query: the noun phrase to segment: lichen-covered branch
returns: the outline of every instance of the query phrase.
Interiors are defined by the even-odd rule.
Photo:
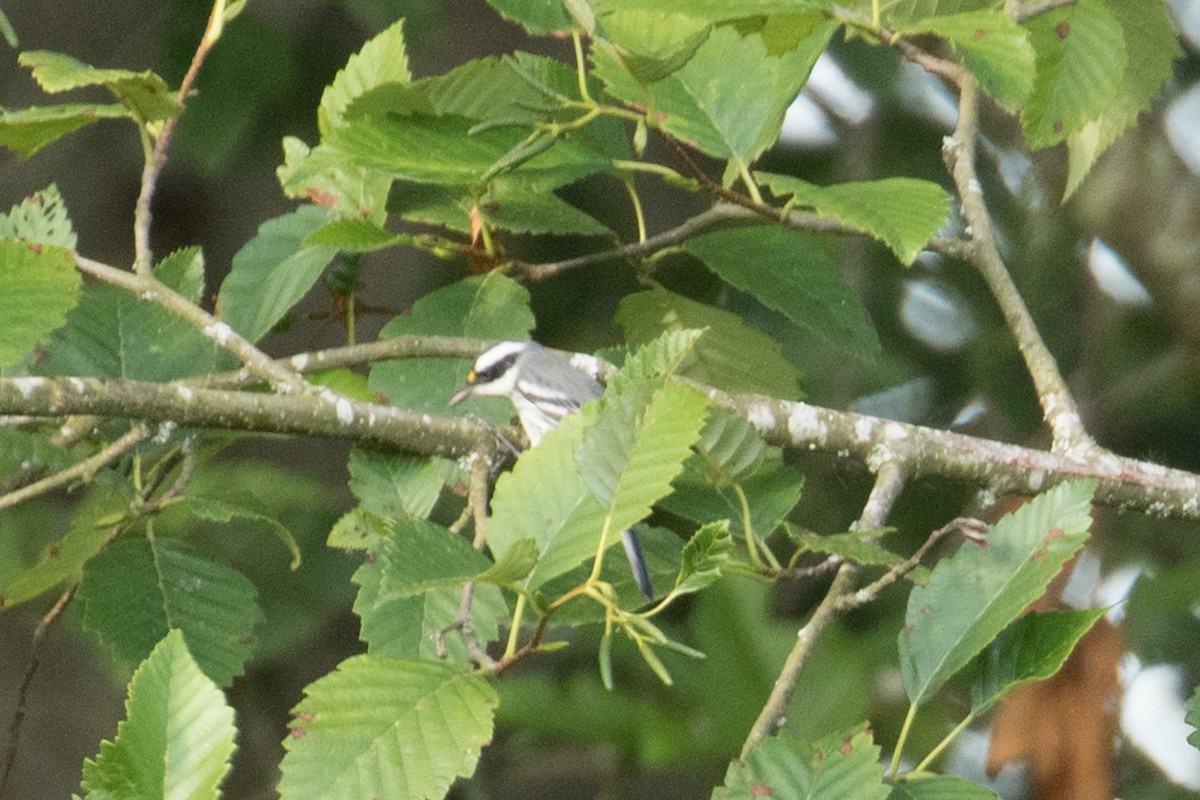
[[[1102,451],[1081,458],[922,426],[757,395],[732,396],[710,387],[700,387],[716,402],[740,413],[774,446],[823,451],[861,461],[874,471],[889,462],[898,464],[911,477],[940,477],[964,481],[998,494],[1033,495],[1068,479],[1090,478],[1097,481],[1097,503],[1178,518],[1200,519],[1200,475]],[[191,427],[334,437],[379,444],[413,454],[457,457],[473,452],[491,453],[498,446],[494,430],[475,421],[434,416],[332,395],[281,395],[202,388],[182,383],[161,384],[101,378],[0,378],[0,413],[57,418],[74,414],[135,419]]]
[[[491,429],[469,420],[441,417],[338,397],[334,400],[317,395],[284,395],[196,388],[181,383],[161,384],[148,382],[86,378],[56,378],[24,377],[0,379],[0,415],[16,409],[33,416],[59,417],[76,413],[175,424],[182,427],[280,433],[341,438],[381,445],[417,455],[456,457],[473,452],[491,453],[496,441]]]
[[[1034,495],[1068,479],[1091,478],[1098,482],[1096,502],[1105,505],[1139,510],[1158,515],[1200,520],[1200,475],[1098,450],[1088,455],[1062,454],[921,426],[761,396],[731,396],[707,387],[705,391],[718,403],[735,410],[755,426],[770,444],[787,448],[803,448],[857,458],[873,470],[886,463],[897,463],[912,477],[934,476],[962,480],[998,494]]]
[[[960,92],[958,121],[953,135],[946,140],[943,150],[947,167],[958,190],[972,245],[969,260],[980,272],[999,306],[1032,378],[1046,422],[1052,431],[1052,452],[1083,457],[1098,449],[1084,428],[1076,403],[999,253],[976,169],[976,147],[978,136],[978,95],[976,79],[964,70],[958,80]]]

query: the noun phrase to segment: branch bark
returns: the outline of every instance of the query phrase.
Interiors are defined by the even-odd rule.
[[[852,596],[853,586],[858,574],[858,567],[848,562],[841,565],[823,599],[809,620],[798,632],[797,639],[784,664],[767,701],[751,729],[739,756],[744,760],[753,747],[782,726],[801,670],[817,640],[841,611],[844,597]],[[882,527],[905,483],[905,472],[897,463],[889,462],[881,466],[876,477],[876,481],[856,525],[860,529],[873,529]]]
[[[710,388],[702,387],[715,402],[735,410],[755,426],[769,443],[786,448],[800,448],[856,457],[873,470],[890,461],[899,464],[912,477],[937,476],[965,481],[997,494],[1035,495],[1064,480],[1093,478],[1098,483],[1096,503],[1126,509],[1134,509],[1161,516],[1200,519],[1200,475],[1099,450],[1086,455],[1056,453],[936,429],[762,396],[731,396]]]
[[[175,424],[183,427],[338,437],[385,446],[413,454],[454,458],[473,452],[492,453],[497,444],[490,428],[466,419],[452,419],[338,397],[333,401],[316,395],[284,395],[196,388],[181,383],[161,384],[147,382],[70,377],[54,379],[29,377],[0,379],[0,410],[25,408],[34,416],[59,417],[76,413]]]

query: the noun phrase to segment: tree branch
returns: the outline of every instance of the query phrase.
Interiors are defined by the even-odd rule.
[[[134,269],[139,276],[151,278],[153,259],[150,244],[150,232],[152,220],[152,201],[158,178],[166,162],[166,155],[173,132],[178,120],[176,116],[165,119],[151,149],[146,155],[134,217],[135,258]],[[190,93],[201,65],[221,35],[224,19],[226,0],[215,0],[205,32],[177,92],[176,101],[182,106]]]
[[[934,476],[962,480],[998,494],[1035,495],[1064,480],[1089,478],[1097,481],[1096,503],[1127,509],[1136,509],[1157,515],[1200,520],[1200,475],[1102,451],[1088,455],[1060,454],[952,432],[757,395],[732,396],[708,387],[700,387],[716,402],[736,411],[756,427],[768,443],[781,447],[818,450],[857,458],[874,470],[891,461],[900,465],[911,478]]]
[[[998,251],[975,165],[978,130],[977,83],[969,72],[963,71],[958,83],[960,90],[959,115],[954,134],[944,141],[943,152],[947,167],[957,188],[973,246],[970,260],[980,272],[997,302],[1017,344],[1036,389],[1045,420],[1053,436],[1052,452],[1083,458],[1098,448],[1084,428],[1076,403]]]
[[[453,457],[479,452],[490,455],[496,446],[492,429],[467,419],[453,419],[339,397],[333,402],[318,395],[297,396],[196,388],[180,383],[162,384],[148,382],[86,378],[54,378],[25,377],[0,379],[0,413],[19,408],[35,416],[57,417],[74,413],[177,424],[184,427],[336,437],[376,444],[419,455]]]
[[[698,387],[716,402],[734,410],[754,425],[769,443],[783,448],[818,450],[858,459],[874,470],[894,461],[911,477],[933,476],[961,480],[998,494],[1034,495],[1068,479],[1090,478],[1098,481],[1096,503],[1178,518],[1200,519],[1200,475],[1102,451],[1086,456],[1060,454],[937,429],[757,395],[732,396],[710,387]],[[58,417],[75,414],[169,422],[188,427],[335,437],[384,445],[408,453],[456,458],[477,451],[492,455],[499,446],[493,430],[477,421],[442,417],[339,397],[281,395],[200,388],[181,383],[162,384],[119,380],[25,377],[0,379],[0,414]]]
[[[143,424],[139,424],[97,453],[47,477],[0,496],[0,509],[8,508],[76,480],[90,481],[98,470],[130,451],[150,434],[149,428]]]
[[[741,751],[740,758],[745,759],[754,746],[777,731],[782,725],[802,667],[816,642],[839,613],[843,597],[850,595],[859,568],[850,563],[844,563],[839,569],[823,599],[809,620],[798,632],[797,639],[784,664],[768,699],[750,731]],[[905,472],[896,462],[887,462],[880,467],[875,483],[856,525],[860,529],[881,528],[905,483]]]

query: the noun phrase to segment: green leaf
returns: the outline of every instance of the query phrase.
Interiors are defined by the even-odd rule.
[[[290,568],[294,570],[300,567],[302,558],[299,546],[289,529],[275,517],[258,509],[249,507],[225,498],[207,497],[193,494],[183,495],[180,503],[176,504],[194,515],[198,519],[223,525],[238,520],[264,526],[279,539],[290,555]]]
[[[135,673],[129,685],[125,720],[118,724],[115,740],[102,742],[96,760],[84,760],[82,786],[92,800],[115,800],[119,798],[170,798],[200,800],[219,798],[219,785],[229,771],[235,747],[234,711],[218,687],[200,671],[178,631],[172,631],[156,645]]]
[[[932,33],[949,41],[964,63],[975,75],[981,87],[1003,107],[1015,111],[1025,102],[1033,88],[1035,54],[1027,33],[1006,14],[999,10],[981,10],[950,15],[924,18],[897,32],[906,35]]]
[[[410,662],[363,655],[345,660],[335,672],[307,686],[305,699],[295,708],[291,735],[283,742],[287,752],[281,766],[282,776],[278,787],[282,800],[359,800],[365,797],[420,800],[443,796],[456,777],[472,774],[482,746],[491,740],[493,713],[498,701],[494,690],[483,677],[460,668],[433,662]]]
[[[532,571],[537,562],[538,554],[537,542],[531,538],[519,542],[508,548],[501,557],[491,567],[475,576],[476,581],[492,583],[498,586],[512,586],[524,580]]]
[[[227,686],[242,673],[251,648],[253,627],[263,616],[256,604],[256,590],[244,576],[230,568],[192,554],[175,541],[138,539],[117,542],[88,562],[78,596],[84,612],[84,627],[98,640],[118,663],[138,664],[169,631],[180,630],[202,671],[218,685]]]
[[[436,461],[428,459],[355,447],[351,452],[349,460],[350,489],[366,509],[377,516],[395,520],[406,518],[423,519],[429,515],[438,499],[442,486],[441,472]]]
[[[472,548],[471,543],[442,526],[427,520],[410,518],[399,521],[394,527],[394,532],[375,553],[381,568],[379,591],[381,600],[406,597],[445,587],[457,589],[492,566],[492,562],[480,552]]]
[[[326,141],[357,166],[389,173],[394,177],[416,182],[462,185],[480,185],[493,166],[528,137],[528,130],[517,126],[493,127],[473,132],[476,123],[463,117],[414,114],[406,117],[366,117],[352,120],[331,132]],[[521,164],[512,173],[545,190],[575,182],[588,175],[609,170],[612,163],[609,157],[559,138],[549,149]]]
[[[748,523],[755,536],[769,536],[799,502],[804,483],[803,475],[782,463],[782,450],[767,447],[756,430],[743,417],[728,409],[713,407],[694,453],[685,463],[684,473],[675,481],[675,492],[660,504],[665,510],[702,524],[728,520],[733,535],[745,537]]]
[[[882,20],[887,28],[894,29],[905,28],[929,17],[946,16],[985,9],[996,5],[993,0],[880,0],[879,4]],[[858,11],[865,16],[869,17],[873,0],[850,0],[842,6]]]
[[[37,562],[32,566],[14,576],[6,585],[0,586],[0,610],[8,610],[57,586],[66,579],[76,576],[85,563],[99,552],[112,533],[113,524],[121,519],[130,501],[128,493],[120,488],[94,488],[74,514],[70,528],[64,536],[48,544]]]
[[[754,35],[743,36],[731,26],[715,28],[684,65],[664,79],[646,86],[613,55],[599,49],[593,53],[596,72],[614,95],[627,102],[652,109],[666,132],[716,158],[727,159],[745,167],[777,138],[785,112],[807,76],[812,63],[802,64],[768,55],[763,38]],[[827,40],[834,27],[823,27],[822,34]],[[813,62],[821,48],[812,48]]]
[[[710,467],[696,454],[685,463],[685,471],[675,483],[675,492],[660,504],[665,510],[702,524],[724,520],[729,520],[731,532],[739,536],[746,536],[746,514],[748,508],[750,524],[755,535],[762,537],[768,536],[795,507],[800,499],[804,483],[803,475],[783,464],[777,456],[753,472],[728,482],[713,483]],[[743,507],[742,496],[746,499]]]
[[[129,110],[118,104],[108,105],[86,104],[65,104],[52,106],[38,106],[15,111],[0,110],[0,146],[7,148],[23,158],[28,158],[45,146],[68,134],[102,119],[128,118]]]
[[[15,206],[6,214],[0,215],[0,239],[16,239],[73,250],[78,242],[64,202],[55,184],[51,184],[45,189],[34,193]]]
[[[863,728],[814,742],[800,741],[788,735],[787,730],[763,740],[741,761],[734,761],[726,773],[724,785],[713,791],[712,800],[754,800],[766,796],[786,800],[833,800],[852,797],[856,800],[886,800],[890,790],[883,782],[884,767],[880,762],[880,748],[873,743],[870,732]]]
[[[615,320],[624,329],[628,342],[646,342],[656,338],[664,332],[691,329],[708,329],[696,344],[692,356],[680,368],[678,374],[733,394],[755,392],[785,399],[797,399],[801,394],[798,385],[799,371],[785,360],[779,342],[759,331],[749,327],[736,315],[691,300],[656,286],[650,290],[631,294],[622,299]]]
[[[832,11],[832,0],[691,0],[686,6],[688,13],[712,23],[716,23],[775,14],[794,14],[810,11]],[[678,0],[589,0],[590,4],[599,11],[630,10],[657,11],[669,11],[679,8]]]
[[[325,246],[306,246],[303,240],[330,220],[329,211],[309,206],[261,224],[256,235],[234,255],[230,272],[222,284],[218,300],[221,319],[253,343],[258,341],[311,289],[336,253],[336,248]]]
[[[568,235],[615,236],[612,230],[588,214],[572,206],[554,194],[529,190],[502,183],[482,198],[478,206],[481,216],[491,228],[519,233]]]
[[[998,800],[998,796],[987,788],[958,777],[946,775],[930,775],[909,778],[894,785],[887,800]]]
[[[1097,0],[1079,0],[1075,4],[1053,10],[1035,17],[1027,24],[1037,56],[1034,89],[1023,110],[1021,121],[1029,146],[1034,149],[1051,146],[1082,130],[1086,123],[1101,116],[1116,98],[1127,63],[1127,52],[1120,24],[1114,15]]]
[[[791,196],[796,205],[813,209],[817,213],[862,231],[888,246],[903,264],[910,265],[947,220],[949,213],[949,194],[933,182],[909,178],[889,178],[871,181],[852,182],[819,187],[786,175],[758,172],[754,176],[779,197]]]
[[[701,438],[696,450],[702,458],[707,472],[706,478],[714,484],[727,485],[756,472],[762,467],[770,452],[777,460],[780,451],[774,448],[769,449],[754,427],[739,414],[728,408],[713,408],[701,433]]]
[[[83,375],[158,381],[163,382],[207,373],[222,361],[222,355],[217,345],[188,322],[152,302],[115,287],[90,282],[84,288],[79,303],[67,316],[67,324],[52,335],[46,345],[47,359],[35,368],[44,375]],[[168,255],[155,270],[155,277],[193,302],[198,302],[204,290],[204,264],[199,248],[187,248]]]
[[[1091,500],[1096,488],[1093,481],[1076,481],[1056,486],[1000,520],[987,534],[986,548],[967,543],[951,558],[937,563],[926,586],[913,588],[908,601],[905,625],[899,637],[902,678],[910,701],[917,706],[927,701],[938,689],[990,643],[1039,596],[1061,568],[1083,544],[1089,533]]]
[[[682,560],[672,593],[679,595],[697,592],[719,579],[723,568],[732,560],[733,544],[727,523],[718,522],[702,526],[689,540],[683,549]]]
[[[562,0],[489,0],[490,4],[506,19],[519,24],[532,34],[538,36],[569,31],[575,27],[566,12]]]
[[[28,51],[18,55],[18,63],[31,69],[33,77],[45,92],[52,94],[90,86],[102,86],[109,90],[120,103],[126,107],[142,122],[158,121],[179,115],[183,109],[160,76],[150,70],[139,73],[118,69],[98,69],[66,55],[47,51]]]
[[[656,388],[650,381],[615,392],[609,391],[594,411],[596,420],[586,430],[576,454],[576,462],[586,484],[607,513],[610,536],[614,536],[647,516],[655,502],[667,495],[703,425],[709,401],[706,395],[686,385],[669,383]]]
[[[1149,109],[1152,101],[1158,96],[1163,85],[1173,75],[1173,62],[1183,55],[1178,36],[1165,5],[1161,0],[1150,0],[1140,3],[1130,3],[1119,0],[1102,0],[1103,5],[1118,21],[1122,29],[1128,58],[1116,98],[1099,116],[1068,137],[1068,172],[1064,200],[1070,198],[1103,152],[1130,126],[1134,124],[1140,114]]]
[[[1013,622],[964,669],[964,676],[971,684],[972,714],[979,717],[1010,692],[1024,685],[1050,678],[1059,670],[1078,642],[1105,613],[1106,609],[1088,609],[1076,611],[1032,612]]]
[[[306,379],[315,386],[328,388],[341,395],[366,403],[373,403],[377,401],[377,396],[369,390],[366,376],[346,368],[336,368],[310,372],[306,374]]]
[[[522,454],[511,471],[500,476],[496,483],[488,529],[488,544],[498,559],[502,559],[510,547],[521,546],[530,538],[536,540],[541,556],[524,585],[530,590],[575,568],[595,552],[606,514],[585,483],[575,462],[575,451],[583,440],[584,417],[571,414],[545,435],[539,446]],[[610,538],[611,545],[620,540],[619,527]]]
[[[393,82],[406,83],[411,80],[403,33],[404,19],[394,23],[369,41],[355,54],[350,57],[345,67],[340,70],[323,93],[318,111],[318,124],[323,137],[333,127],[343,122],[345,111],[353,100],[369,90],[382,84]]]
[[[78,302],[81,280],[76,270],[72,253],[63,247],[0,238],[0,367],[8,366],[22,359],[50,333],[65,324],[67,312]]]
[[[763,226],[714,231],[689,240],[684,247],[720,277],[739,290],[747,292],[764,304],[831,343],[870,361],[877,360],[882,350],[878,339],[868,323],[866,311],[858,297],[846,284],[838,267],[831,261],[815,238],[807,234],[773,226]]]
[[[26,469],[44,468],[48,472],[54,472],[71,466],[84,456],[93,452],[91,445],[68,447],[56,439],[52,440],[42,432],[21,429],[14,426],[0,426],[0,474],[10,476]],[[0,567],[1,577],[9,570],[16,571],[24,559],[14,559]],[[18,537],[14,535],[12,539],[25,540],[24,536]],[[0,577],[0,585],[4,584],[4,578]],[[0,555],[0,562],[5,562],[4,558]],[[0,540],[5,537],[0,532]],[[48,525],[44,530],[49,531]]]
[[[483,339],[527,339],[534,326],[528,291],[511,279],[496,271],[484,276],[475,276],[438,289],[414,303],[409,314],[393,318],[380,332],[380,338],[408,335],[433,335],[460,336]],[[384,396],[393,405],[424,412],[451,415],[479,414],[494,424],[505,424],[512,416],[512,405],[503,398],[486,398],[450,408],[448,403],[453,394],[463,387],[469,366],[465,359],[409,359],[381,362],[372,366],[368,384],[371,390]]]
[[[712,30],[711,23],[677,9],[616,8],[602,13],[598,16],[596,29],[593,34],[593,45],[603,49],[641,83],[648,84],[660,80],[683,66],[706,40]]]
[[[413,238],[406,234],[394,234],[368,220],[359,218],[336,219],[319,228],[307,236],[303,242],[304,246],[324,246],[337,248],[340,252],[363,253],[372,252],[410,242]]]
[[[391,521],[372,513],[361,506],[343,515],[334,525],[330,531],[327,541],[327,547],[349,550],[376,551],[382,544],[383,540],[391,534]]]
[[[620,350],[620,371],[608,378],[609,385],[619,386],[624,382],[667,377],[675,374],[686,361],[690,354],[696,341],[703,335],[703,330],[668,330],[653,340],[637,346],[633,353],[627,355]]]
[[[436,586],[417,594],[383,595],[380,590],[384,572],[381,564],[377,561],[364,563],[353,575],[352,580],[359,588],[353,611],[361,618],[360,635],[371,655],[392,658],[438,661],[467,666],[471,663],[457,625],[461,620],[462,587],[449,585]],[[474,633],[482,647],[498,638],[500,623],[508,619],[509,610],[498,587],[477,583],[472,602],[472,620]],[[439,632],[444,649],[438,650]]]
[[[310,201],[319,206],[328,208],[339,218],[361,218],[381,227],[387,218],[386,202],[393,179],[389,174],[352,165],[342,154],[326,145],[310,148],[296,137],[283,137],[284,161],[275,172],[286,197]]]

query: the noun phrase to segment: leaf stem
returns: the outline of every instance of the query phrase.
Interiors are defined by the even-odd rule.
[[[917,711],[917,706],[914,704],[910,704],[897,741],[890,764],[889,773],[894,781],[898,773],[901,758],[904,747]]]
[[[972,723],[975,718],[974,713],[968,713],[964,719],[938,743],[922,761],[917,766],[913,771],[915,773],[920,773],[928,769],[929,765],[956,739],[958,735]]]
[[[166,162],[168,149],[178,116],[166,118],[154,140],[153,148],[146,153],[134,215],[134,237],[135,251],[134,270],[143,277],[150,277],[153,263],[153,256],[150,244],[150,233],[152,218],[152,201],[160,174]],[[183,106],[191,91],[200,68],[209,53],[220,37],[223,29],[226,0],[214,0],[212,10],[204,33],[176,95],[176,103]]]
[[[647,232],[644,213],[640,199],[632,179],[625,181],[625,186],[629,195],[634,211],[638,234],[637,242],[641,243],[645,243]]]
[[[591,97],[587,84],[586,63],[584,57],[580,33],[578,29],[572,30],[572,39],[575,57],[578,86],[581,100],[585,103],[591,104],[594,102]]]
[[[511,626],[504,653],[503,660],[507,661],[512,659],[517,651],[517,647],[523,615],[526,603],[526,596],[522,593],[518,593]]]

